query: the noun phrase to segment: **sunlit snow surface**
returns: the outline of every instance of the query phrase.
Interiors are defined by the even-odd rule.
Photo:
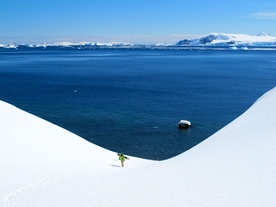
[[[152,161],[131,157],[125,163],[125,168],[121,167],[116,153],[98,147],[67,131],[4,102],[0,102],[0,168],[0,206],[17,207],[28,207],[32,206],[49,207],[62,207],[119,206],[193,206],[256,207],[276,207],[276,126],[276,87],[263,96],[247,111],[231,123],[200,144],[178,156],[164,161]]]

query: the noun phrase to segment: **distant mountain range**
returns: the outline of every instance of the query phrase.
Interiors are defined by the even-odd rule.
[[[50,44],[46,43],[42,44],[23,44],[11,43],[6,45],[0,44],[0,48],[18,49],[21,48],[70,48],[79,49],[103,47],[129,47],[133,46],[133,44],[120,42],[103,43],[99,42],[82,42],[78,43],[68,42],[58,42],[56,43]]]
[[[43,44],[21,44],[11,43],[6,45],[0,44],[0,48],[14,49],[27,48],[66,48],[79,49],[102,48],[164,48],[168,47],[171,48],[184,48],[188,47],[189,48],[216,48],[237,49],[260,48],[276,48],[276,37],[270,35],[265,33],[261,33],[255,36],[243,34],[236,34],[214,33],[209,34],[198,38],[190,39],[185,39],[173,44],[160,43],[152,45],[134,44],[122,42],[100,43],[102,42],[82,42],[78,43],[66,42],[61,42],[50,44],[45,43]]]

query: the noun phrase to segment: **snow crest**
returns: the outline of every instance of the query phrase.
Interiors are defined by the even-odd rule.
[[[213,206],[236,207],[258,207],[262,206],[274,207],[276,203],[276,164],[275,160],[276,152],[276,87],[256,101],[245,113],[200,144],[178,156],[164,161],[155,161],[145,160],[133,157],[126,161],[124,169],[121,167],[116,153],[97,146],[61,128],[21,110],[0,100],[0,134],[0,163],[1,169],[0,184],[0,206],[12,207],[16,206],[25,207],[33,206],[48,207],[103,206],[157,206],[161,207],[174,206],[205,207]]]

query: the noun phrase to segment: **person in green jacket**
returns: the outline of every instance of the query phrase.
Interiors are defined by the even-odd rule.
[[[119,153],[117,154],[119,157],[120,162],[121,160],[121,166],[124,167],[124,163],[125,159],[128,159],[129,160],[128,156],[127,158],[123,153]]]

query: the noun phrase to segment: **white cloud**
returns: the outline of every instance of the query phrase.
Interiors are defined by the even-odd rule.
[[[259,19],[275,19],[276,21],[276,12],[261,12],[257,13],[254,13],[253,16],[254,18]]]

